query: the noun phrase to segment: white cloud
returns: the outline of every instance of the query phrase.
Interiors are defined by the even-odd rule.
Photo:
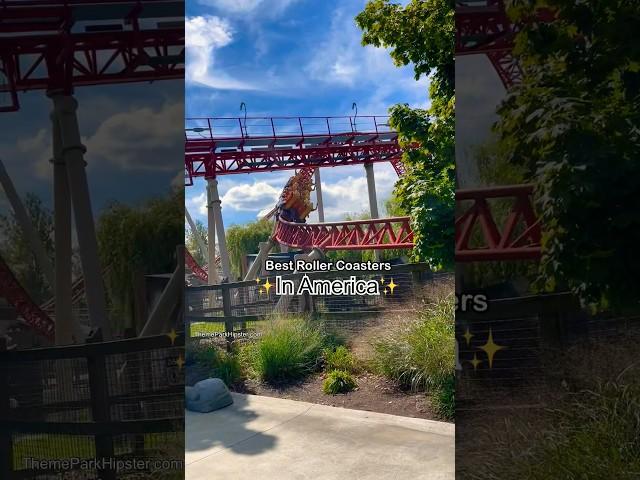
[[[16,149],[22,157],[27,159],[35,164],[35,173],[38,178],[43,179],[50,179],[53,175],[53,169],[50,160],[52,156],[52,151],[51,134],[49,130],[42,128],[35,135],[19,138],[16,143]]]
[[[341,176],[336,182],[331,178],[322,178],[322,193],[325,216],[325,221],[339,221],[344,219],[347,214],[358,214],[364,212],[369,212],[368,191],[366,178],[363,170],[361,176]],[[386,164],[375,164],[374,168],[379,214],[384,216],[384,201],[390,197],[397,177],[392,167]],[[317,221],[317,212],[314,212],[312,221]],[[312,194],[312,200],[315,206],[315,194]],[[328,177],[323,169],[321,175]]]
[[[180,164],[183,154],[183,146],[181,142],[181,132],[176,130],[176,125],[181,125],[184,120],[184,111],[182,102],[166,104],[158,110],[147,107],[139,108],[113,115],[99,125],[95,133],[82,141],[87,147],[86,155],[89,166],[95,161],[105,161],[118,166],[123,170],[134,170],[175,171],[180,169]]]
[[[187,17],[185,23],[186,71],[186,81],[193,82],[212,88],[226,90],[246,90],[257,89],[253,85],[230,77],[223,72],[214,69],[214,51],[227,45],[232,42],[232,29],[227,21],[215,16],[203,16]]]
[[[236,15],[240,14],[244,15],[261,13],[274,17],[281,14],[291,5],[300,0],[199,0],[200,4],[213,7],[218,11],[228,15]]]
[[[387,110],[394,102],[391,98],[400,92],[413,107],[425,107],[427,103],[428,89],[428,78],[415,81],[413,70],[410,66],[399,68],[394,64],[387,49],[361,45],[361,31],[356,25],[354,19],[355,12],[342,8],[335,11],[330,27],[324,40],[320,43],[313,56],[304,67],[305,74],[313,80],[335,87],[357,88],[361,90],[371,92],[368,98],[361,99],[359,103],[360,112],[366,114],[386,114]]]
[[[233,209],[237,211],[259,212],[268,211],[275,205],[282,190],[264,182],[255,182],[251,184],[242,184],[233,186],[221,197],[222,205]]]

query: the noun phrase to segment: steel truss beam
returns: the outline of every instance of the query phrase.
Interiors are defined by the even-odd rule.
[[[0,5],[0,92],[8,95],[10,101],[0,106],[0,111],[15,111],[19,109],[18,91],[45,89],[71,94],[74,87],[184,78],[184,28],[174,22],[161,20],[185,15],[178,2],[169,0],[113,0],[21,1],[1,0]],[[85,22],[84,30],[77,25]]]
[[[378,162],[400,162],[403,151],[397,143],[386,144],[365,144],[330,146],[300,149],[296,148],[289,149],[255,150],[191,155],[187,153],[185,159],[185,170],[186,184],[191,186],[193,177],[213,177],[223,175],[260,172],[266,172],[307,168],[330,167]]]
[[[323,250],[365,250],[413,248],[413,232],[410,225],[410,217],[397,217],[391,218],[316,224],[295,223],[278,220],[273,238],[278,242],[294,248],[317,248]]]
[[[482,2],[461,0],[456,3],[456,36],[455,49],[456,55],[486,54],[504,85],[508,88],[522,80],[522,70],[511,53],[515,36],[520,30],[522,26],[512,22],[506,11],[503,0],[489,0]],[[541,8],[533,20],[547,22],[553,20],[553,13]]]
[[[457,208],[463,212],[455,221],[456,232],[455,259],[460,262],[539,259],[541,252],[541,229],[539,220],[536,216],[531,200],[533,185],[484,188],[456,191]],[[502,205],[506,201],[510,201],[510,208],[503,223],[499,226],[490,200],[500,200]]]

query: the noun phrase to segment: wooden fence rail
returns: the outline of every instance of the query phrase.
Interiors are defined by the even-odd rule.
[[[25,468],[17,463],[26,450],[21,448],[16,458],[16,437],[25,441],[28,450],[34,435],[48,435],[52,445],[65,440],[59,436],[71,436],[85,442],[87,437],[93,437],[93,450],[97,459],[115,459],[114,439],[123,435],[133,435],[135,443],[144,445],[145,437],[151,434],[183,435],[184,423],[183,408],[184,376],[181,372],[184,342],[184,334],[164,335],[115,341],[17,351],[9,350],[0,345],[0,479],[31,478],[44,472]],[[159,416],[152,413],[143,414],[141,407],[147,401],[164,402],[164,414]],[[114,480],[117,472],[107,467],[96,472],[100,479]],[[133,409],[139,413],[130,419],[118,412],[118,406],[122,410]],[[85,422],[74,418],[79,412],[84,412]],[[21,378],[28,375],[35,382],[25,383]],[[42,451],[33,451],[31,456],[36,457]],[[148,378],[140,380],[140,371]],[[68,453],[73,449],[60,449]]]

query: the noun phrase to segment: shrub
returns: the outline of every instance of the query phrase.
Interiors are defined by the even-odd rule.
[[[356,373],[357,369],[357,363],[355,357],[345,346],[341,345],[334,348],[326,348],[323,353],[324,356],[325,366],[327,370],[342,370],[353,373]]]
[[[436,299],[433,303],[424,305],[416,318],[401,326],[394,332],[375,342],[373,363],[374,369],[405,387],[420,391],[424,391],[431,387],[439,387],[455,374],[454,301],[454,296],[450,294]]]
[[[242,356],[249,372],[264,381],[273,383],[294,380],[304,377],[318,367],[325,344],[325,337],[319,328],[304,319],[296,318],[276,320],[264,330],[258,340],[244,348]]]
[[[327,376],[323,384],[323,389],[324,393],[333,395],[341,393],[346,393],[353,390],[358,386],[355,380],[349,372],[342,370],[332,370]]]
[[[439,385],[432,390],[431,403],[438,415],[447,420],[452,420],[455,416],[455,376],[451,375]]]
[[[207,373],[212,377],[222,379],[227,386],[231,386],[239,381],[242,376],[242,371],[240,362],[238,356],[233,352],[228,352],[220,350],[214,347],[200,348],[191,353],[196,363],[202,365],[207,369]]]

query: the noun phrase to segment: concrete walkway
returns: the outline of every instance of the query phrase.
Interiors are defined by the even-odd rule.
[[[220,479],[247,480],[315,480],[454,479],[454,426],[447,423],[318,405],[304,402],[250,395],[234,394],[234,405],[205,415],[186,411],[186,480],[215,480]]]

